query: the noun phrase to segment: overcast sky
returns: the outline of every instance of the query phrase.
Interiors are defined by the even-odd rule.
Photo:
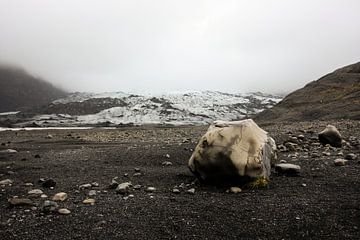
[[[44,78],[71,91],[107,91],[158,92],[185,90],[216,90],[228,92],[245,92],[252,91],[275,92],[289,92],[342,66],[360,61],[360,0],[193,0],[10,0],[0,0],[0,61],[15,64],[26,69],[31,73]]]

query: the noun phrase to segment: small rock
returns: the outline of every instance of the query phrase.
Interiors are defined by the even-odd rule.
[[[161,164],[164,166],[171,166],[172,164],[173,163],[169,161],[165,161]]]
[[[341,147],[342,145],[342,137],[340,133],[336,128],[336,127],[332,125],[328,125],[323,131],[318,134],[318,136],[320,143],[324,145],[329,144],[333,147]]]
[[[119,184],[117,188],[116,187],[116,192],[120,194],[125,194],[129,192],[131,184],[130,182],[126,182]]]
[[[8,199],[9,204],[12,206],[18,206],[33,205],[33,203],[30,199],[26,198],[10,198],[12,199]]]
[[[56,202],[47,200],[45,201],[44,202],[41,208],[41,211],[46,213],[53,212],[58,208],[58,204]]]
[[[279,173],[290,174],[296,174],[300,173],[301,167],[298,165],[286,163],[280,163],[282,164],[278,164],[275,166],[275,170]]]
[[[94,200],[96,199],[89,198],[87,200],[86,198],[83,202],[83,204],[85,204],[94,205],[96,201]]]
[[[351,154],[347,154],[345,157],[346,160],[356,160],[357,159],[357,155],[356,154],[350,153]]]
[[[39,197],[43,199],[45,198],[47,198],[49,197],[45,194],[43,194]]]
[[[349,160],[341,159],[335,159],[334,161],[334,165],[337,166],[345,166],[348,161]]]
[[[134,198],[134,195],[133,194],[129,194],[128,197],[130,198]]]
[[[31,183],[25,183],[24,186],[29,187],[33,186],[33,184]]]
[[[90,190],[88,193],[89,196],[95,196],[97,194],[95,190]]]
[[[54,201],[65,201],[68,197],[67,193],[63,192],[58,192],[60,193],[55,194],[52,199]]]
[[[169,156],[171,155],[167,154],[164,156],[169,159],[171,157]]]
[[[321,153],[325,156],[330,156],[332,154],[329,152],[323,152]]]
[[[63,215],[67,215],[71,213],[71,211],[65,208],[62,208],[58,210],[58,213]]]
[[[6,149],[4,150],[0,150],[0,153],[9,153],[14,154],[12,153],[16,153],[19,151],[12,149]]]
[[[93,186],[89,183],[85,184],[83,184],[79,186],[79,189],[81,190],[88,189],[89,189]]]
[[[40,158],[42,157],[38,154],[37,154],[33,157],[36,158]]]
[[[179,194],[180,192],[180,190],[176,188],[172,189],[172,192],[176,194]]]
[[[306,187],[308,185],[306,183],[302,183],[302,187]]]
[[[156,191],[156,188],[154,187],[147,187],[146,190],[146,192],[152,192]]]
[[[132,189],[136,190],[140,190],[141,189],[141,185],[138,184],[132,187],[134,188]]]
[[[34,190],[30,190],[28,193],[29,195],[36,196],[41,196],[43,193],[44,192],[40,189],[32,189]]]
[[[124,177],[128,177],[130,175],[128,173],[124,173]]]
[[[46,188],[48,188],[55,187],[56,185],[56,184],[55,180],[51,179],[47,179],[48,180],[44,180],[42,183],[42,186]]]
[[[195,194],[195,188],[191,188],[186,191],[188,194]]]
[[[140,172],[140,168],[134,168],[135,173],[136,172]]]
[[[116,189],[117,188],[119,184],[116,180],[118,178],[113,178],[110,185],[109,186],[110,189]]]
[[[301,134],[296,137],[300,140],[304,140],[305,138],[305,136]]]
[[[287,161],[285,160],[280,160],[280,163],[287,163]]]
[[[49,133],[46,137],[46,139],[52,139],[54,137],[50,134]]]
[[[94,183],[91,183],[92,187],[99,187],[99,183],[96,182],[92,182]]]
[[[231,193],[236,193],[234,194],[239,193],[243,190],[241,188],[237,187],[231,187],[230,190]]]
[[[3,186],[7,185],[10,185],[14,182],[10,179],[5,179],[0,181],[0,185],[5,185]]]
[[[138,172],[137,172],[132,175],[135,177],[137,177],[142,175],[142,173]]]

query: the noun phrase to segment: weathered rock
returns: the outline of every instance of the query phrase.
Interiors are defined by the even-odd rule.
[[[125,194],[129,192],[131,184],[130,182],[126,182],[119,184],[117,188],[116,187],[116,192],[120,194]]]
[[[176,188],[172,189],[172,192],[176,194],[179,194],[180,192],[180,190]]]
[[[43,193],[44,192],[40,189],[35,189],[31,190],[27,193],[30,195],[34,197],[37,197],[42,195]]]
[[[56,186],[56,181],[52,179],[46,179],[48,180],[44,180],[42,183],[42,186],[46,188],[51,188]]]
[[[324,145],[329,144],[333,147],[338,147],[338,148],[342,146],[342,137],[340,133],[336,128],[336,127],[332,125],[328,125],[323,131],[318,134],[318,136],[320,143]]]
[[[334,165],[337,166],[345,166],[348,161],[349,160],[341,159],[335,159],[334,161]]]
[[[83,199],[83,204],[85,204],[94,205],[96,201],[94,200],[96,199],[89,198],[84,200]]]
[[[0,181],[0,186],[3,185],[3,186],[10,185],[14,182],[10,179],[5,179]]]
[[[275,167],[276,172],[280,173],[289,174],[296,174],[300,173],[301,167],[298,165],[287,163],[279,163],[281,164],[277,164]]]
[[[41,211],[46,213],[55,212],[58,207],[58,204],[56,202],[48,200],[46,200],[41,207]]]
[[[96,190],[90,190],[88,193],[89,196],[93,196],[97,195]]]
[[[172,164],[173,163],[169,161],[165,161],[161,164],[164,166],[171,166]]]
[[[52,199],[54,201],[64,201],[68,198],[68,194],[64,192],[60,192],[56,194],[55,194]]]
[[[89,189],[93,186],[89,183],[85,184],[83,184],[79,186],[79,189],[81,190],[88,189]]]
[[[357,155],[352,153],[348,154],[345,156],[345,159],[350,160],[356,160],[357,159]]]
[[[17,150],[11,149],[7,149],[3,150],[0,150],[0,153],[7,153],[12,154],[17,153]]]
[[[241,188],[237,187],[231,187],[230,190],[231,193],[236,193],[234,194],[239,193],[243,190]]]
[[[20,206],[33,205],[33,203],[30,199],[26,198],[10,198],[9,200],[8,198],[8,203],[12,206]]]
[[[155,192],[156,190],[156,188],[154,187],[147,187],[146,190],[146,192]]]
[[[133,188],[135,190],[140,190],[142,186],[138,184],[136,185],[134,185]]]
[[[68,215],[72,212],[71,211],[65,208],[62,208],[58,210],[58,213],[64,215]]]
[[[195,194],[195,188],[191,188],[186,191],[188,194]]]
[[[189,161],[189,168],[195,176],[202,180],[206,180],[218,182],[225,181],[229,179],[240,178],[244,179],[258,177],[269,178],[271,165],[276,161],[276,146],[274,140],[252,120],[249,119],[240,121],[228,122],[217,121],[209,127],[207,132],[201,138]]]
[[[116,180],[118,178],[113,178],[109,186],[109,189],[116,189],[117,188],[119,184]]]

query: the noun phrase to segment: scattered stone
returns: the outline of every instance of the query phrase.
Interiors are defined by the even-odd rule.
[[[20,206],[33,205],[33,203],[30,199],[26,198],[14,198],[16,197],[8,199],[9,204],[12,206]]]
[[[280,160],[280,163],[287,163],[287,161],[285,160]]]
[[[58,213],[63,215],[67,215],[71,213],[71,211],[65,208],[62,208],[58,210]]]
[[[125,182],[120,184],[119,184],[116,189],[116,192],[120,194],[125,194],[129,192],[131,184],[130,182]]]
[[[136,190],[140,190],[142,186],[138,184],[132,187],[134,188],[132,189]]]
[[[334,165],[337,166],[345,166],[348,161],[349,160],[343,159],[335,159],[334,161]]]
[[[97,194],[95,190],[90,190],[88,193],[89,196],[95,196]]]
[[[171,166],[172,164],[173,163],[169,161],[165,161],[161,164],[164,166]]]
[[[318,134],[318,136],[320,143],[324,145],[329,144],[333,147],[341,147],[342,145],[342,137],[340,133],[336,128],[336,127],[332,125],[328,125],[323,131]]]
[[[41,211],[47,213],[54,212],[58,208],[58,204],[56,202],[48,200],[46,200],[41,207]]]
[[[330,156],[332,154],[329,152],[323,152],[321,153],[325,156]]]
[[[132,175],[135,177],[137,177],[142,175],[142,173],[138,172],[137,172]]]
[[[43,199],[47,198],[49,197],[45,194],[43,194],[39,197]]]
[[[134,168],[135,173],[136,172],[140,172],[140,168]]]
[[[46,139],[52,139],[54,137],[50,134],[49,133],[46,137]]]
[[[81,190],[88,189],[89,189],[93,186],[89,183],[85,184],[83,184],[79,186],[79,189]]]
[[[16,153],[19,151],[12,149],[6,149],[4,150],[0,150],[0,153],[9,153],[14,154],[12,153]]]
[[[296,174],[300,173],[301,167],[298,165],[286,163],[279,163],[281,164],[277,164],[275,167],[276,172],[286,174]]]
[[[306,187],[308,185],[306,183],[302,183],[302,187]]]
[[[176,194],[179,194],[180,192],[180,190],[176,188],[172,189],[172,192]]]
[[[53,189],[56,185],[56,184],[55,180],[51,179],[46,179],[48,180],[44,180],[42,183],[42,186],[46,188],[52,188],[53,186]]]
[[[146,190],[146,192],[155,192],[156,190],[156,188],[154,187],[147,187]]]
[[[350,153],[351,154],[347,154],[345,157],[346,160],[356,160],[357,159],[357,155],[356,154]]]
[[[312,152],[311,155],[312,158],[319,158],[320,156],[321,155],[317,152]]]
[[[42,157],[38,154],[37,154],[33,157],[36,158],[40,158]]]
[[[33,186],[33,184],[31,183],[25,183],[24,186],[29,187]]]
[[[128,173],[124,173],[124,177],[128,177],[129,174]]]
[[[109,189],[116,189],[117,188],[119,184],[116,180],[118,178],[113,178],[110,185],[109,184]]]
[[[191,188],[186,191],[188,194],[195,194],[195,188]]]
[[[99,183],[96,182],[92,182],[94,183],[91,183],[92,187],[99,187]]]
[[[236,193],[234,194],[239,193],[243,190],[241,188],[237,187],[231,187],[230,190],[231,193]]]
[[[94,205],[96,201],[94,200],[96,199],[89,198],[87,200],[86,198],[83,202],[83,204],[85,204]]]
[[[306,139],[305,138],[305,136],[301,134],[297,136],[297,139],[302,140]]]
[[[128,197],[130,198],[134,198],[134,195],[133,194],[129,194]]]
[[[52,199],[54,201],[65,201],[68,197],[67,193],[63,192],[58,192],[60,193],[55,194]]]
[[[343,152],[341,152],[341,151],[337,153],[337,156],[343,156],[344,155]]]
[[[10,185],[14,182],[10,179],[5,179],[0,181],[0,185],[4,185],[2,186],[9,185]]]
[[[167,154],[164,156],[169,159],[171,157],[169,156],[171,155]]]
[[[38,197],[42,195],[43,193],[44,192],[40,189],[35,189],[31,190],[27,193],[33,197]]]

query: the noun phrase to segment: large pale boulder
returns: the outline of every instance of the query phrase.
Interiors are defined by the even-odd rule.
[[[201,180],[208,181],[222,182],[232,179],[249,179],[258,177],[269,178],[271,166],[276,159],[276,145],[273,139],[251,119],[231,122],[216,121],[209,127],[207,132],[202,136],[191,157],[188,164],[191,172]]]

